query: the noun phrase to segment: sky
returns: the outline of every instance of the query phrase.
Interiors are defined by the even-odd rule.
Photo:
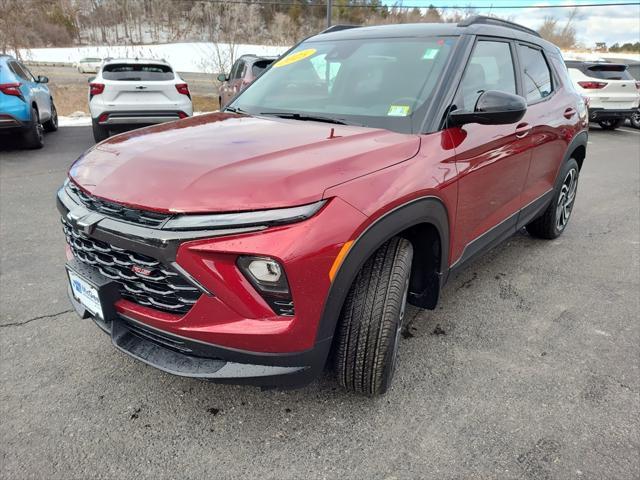
[[[574,21],[578,41],[586,47],[592,48],[596,42],[606,42],[609,46],[615,43],[640,42],[640,6],[636,0],[382,0],[386,5],[400,4],[408,6],[423,6],[428,7],[431,3],[436,7],[448,6],[464,8],[471,5],[476,8],[479,14],[493,13],[531,28],[539,28],[545,16],[554,16],[559,19],[559,24],[563,25],[573,8],[544,8],[544,6],[559,5],[601,4],[597,7],[589,6],[578,9],[578,16]],[[623,3],[636,2],[636,5],[624,6],[606,6],[607,3]],[[502,8],[514,5],[531,7],[522,9]]]

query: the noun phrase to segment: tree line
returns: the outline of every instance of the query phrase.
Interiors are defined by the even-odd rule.
[[[219,0],[0,0],[0,52],[14,51],[20,48],[59,47],[90,45],[138,45],[142,44],[198,41],[235,44],[289,45],[324,28],[326,24],[326,0],[230,0],[226,2]],[[379,0],[334,0],[332,22],[359,25],[423,22],[457,22],[474,13],[472,9],[444,11],[433,6],[422,9],[409,9],[385,5]],[[539,30],[542,35],[562,48],[576,47],[576,33],[572,23],[577,13],[573,12],[564,23],[553,17],[547,17]]]

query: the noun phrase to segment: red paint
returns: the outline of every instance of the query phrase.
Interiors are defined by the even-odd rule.
[[[577,101],[577,96],[561,89],[550,99],[530,107],[519,124],[498,126],[471,124],[426,135],[407,135],[376,129],[222,114],[212,114],[134,131],[113,137],[88,152],[71,168],[70,176],[92,195],[137,207],[170,212],[223,212],[293,206],[328,198],[328,204],[310,220],[253,233],[187,242],[178,249],[177,262],[215,296],[203,296],[183,318],[122,300],[117,305],[118,310],[148,324],[176,334],[232,348],[261,352],[295,352],[312,348],[330,284],[329,271],[344,242],[351,241],[385,213],[406,202],[424,196],[437,196],[447,208],[450,225],[449,264],[453,264],[468,244],[551,188],[562,158],[573,136],[584,128],[584,118],[574,114],[568,119],[562,114]],[[237,256],[246,254],[273,257],[284,265],[295,305],[295,317],[277,316],[236,267]]]

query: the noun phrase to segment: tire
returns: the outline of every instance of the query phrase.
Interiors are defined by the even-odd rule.
[[[33,107],[31,109],[31,117],[32,121],[29,127],[23,134],[23,142],[25,147],[29,149],[41,149],[44,145],[44,130],[42,124],[40,123],[38,111]]]
[[[390,386],[394,371],[401,329],[406,305],[413,252],[411,243],[405,239],[394,237],[385,243],[367,260],[351,286],[341,312],[337,332],[334,360],[339,383],[346,389],[353,392],[371,396],[384,394]]]
[[[602,129],[605,130],[614,130],[616,129],[624,123],[624,119],[612,119],[610,120],[602,120],[598,122]]]
[[[51,117],[48,121],[43,124],[44,130],[47,132],[54,132],[58,130],[58,116],[57,111],[52,101],[51,106]]]
[[[98,143],[108,138],[109,136],[109,129],[103,126],[99,125],[96,121],[92,121],[92,126],[93,136],[96,143]]]
[[[556,187],[552,200],[547,208],[541,216],[534,220],[526,226],[527,231],[534,237],[546,239],[555,239],[563,233],[567,225],[574,207],[578,184],[579,174],[579,167],[577,161],[571,157],[562,167],[559,176],[559,183]]]
[[[630,120],[631,126],[637,129],[640,129],[640,110],[639,110],[634,113],[631,115]]]

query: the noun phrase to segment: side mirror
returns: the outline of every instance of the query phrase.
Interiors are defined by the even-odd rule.
[[[45,84],[49,82],[49,81],[48,77],[44,76],[38,76],[37,79],[37,83],[40,83]]]
[[[223,82],[228,81],[228,76],[226,74],[222,73],[218,75],[217,78],[218,81]]]
[[[527,109],[526,100],[520,96],[500,91],[490,90],[482,93],[479,97],[477,101],[473,112],[459,111],[454,111],[449,114],[448,122],[450,126],[461,126],[465,124],[474,123],[486,125],[496,125],[511,124],[517,122],[522,119]]]

